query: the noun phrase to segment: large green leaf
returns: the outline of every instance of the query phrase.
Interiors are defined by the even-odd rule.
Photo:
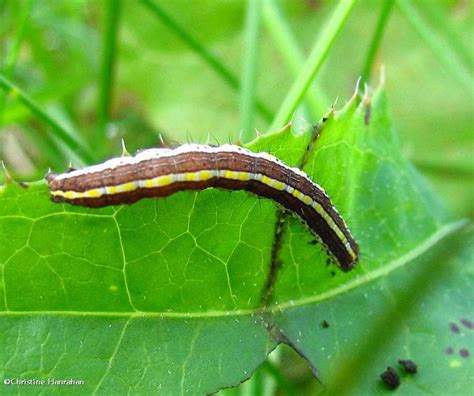
[[[472,387],[474,336],[472,301],[474,294],[473,248],[474,233],[453,232],[460,224],[455,224],[444,228],[405,257],[397,259],[387,266],[382,273],[375,272],[372,276],[363,277],[338,289],[296,302],[298,307],[283,310],[273,317],[274,324],[284,335],[287,342],[303,354],[317,369],[318,377],[322,383],[321,390],[334,394],[372,395],[390,392],[379,379],[379,375],[389,366],[399,369],[401,380],[400,393],[406,395],[434,394],[439,395],[466,395]],[[398,359],[412,359],[418,366],[418,373],[414,375],[404,373],[398,363]],[[323,321],[327,322],[329,327],[320,326]],[[462,356],[467,350],[471,357]]]
[[[1,290],[0,353],[2,378],[35,379],[74,379],[86,381],[83,386],[69,387],[67,391],[104,393],[149,392],[160,390],[163,394],[208,393],[246,380],[279,341],[288,342],[311,361],[323,383],[331,380],[340,361],[353,353],[372,321],[408,284],[405,273],[417,268],[417,259],[430,252],[460,227],[457,223],[451,223],[436,197],[401,156],[387,112],[383,90],[378,92],[358,106],[354,97],[341,112],[329,114],[328,120],[313,131],[320,136],[312,145],[312,131],[296,134],[287,129],[259,138],[248,146],[255,151],[269,151],[292,165],[301,165],[317,181],[325,187],[348,222],[361,246],[362,258],[357,269],[347,274],[325,265],[326,255],[311,243],[314,238],[299,221],[283,213],[286,224],[282,232],[274,232],[280,213],[274,203],[239,192],[208,190],[197,193],[182,192],[165,199],[141,201],[131,206],[97,209],[89,209],[53,204],[43,183],[24,188],[10,183],[0,191],[0,240]],[[436,298],[444,297],[449,304],[428,308],[421,332],[416,321],[408,321],[394,338],[402,351],[384,364],[391,365],[406,346],[414,360],[428,361],[436,356],[447,361],[453,358],[423,345],[443,344],[446,328],[439,326],[454,306],[459,308],[452,320],[469,316],[464,293],[469,293],[470,284],[453,279],[451,283],[438,285]],[[361,377],[362,393],[378,385],[377,373]],[[425,380],[431,374],[415,377],[405,386],[430,391],[430,385],[418,385],[418,378]],[[2,390],[14,393],[32,391],[29,387],[12,385]],[[467,376],[470,367],[460,358],[457,374]],[[472,263],[465,256],[462,267],[472,277]],[[437,372],[446,392],[457,390]],[[332,324],[323,334],[319,329],[319,321],[325,319]],[[452,282],[456,285],[459,294],[445,295]],[[270,296],[267,307],[262,306],[262,296]],[[473,348],[472,341],[466,337],[466,348]],[[397,313],[401,318],[406,307],[400,306]],[[61,390],[50,385],[48,392]]]

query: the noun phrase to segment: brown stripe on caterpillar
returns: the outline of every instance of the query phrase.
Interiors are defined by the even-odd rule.
[[[187,144],[173,148],[148,149],[139,152],[134,156],[127,156],[111,159],[101,164],[57,175],[49,172],[46,177],[53,201],[96,208],[111,205],[129,204],[147,197],[165,197],[179,191],[190,190],[201,190],[212,187],[230,190],[244,190],[257,195],[271,199],[297,215],[305,222],[334,258],[341,268],[346,271],[351,269],[357,262],[359,255],[359,249],[344,221],[322,188],[311,180],[304,172],[296,168],[291,168],[275,157],[265,153],[254,153],[236,145],[211,146],[207,145]]]

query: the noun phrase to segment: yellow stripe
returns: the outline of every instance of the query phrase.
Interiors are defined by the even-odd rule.
[[[199,181],[199,176],[198,172],[186,172],[188,173],[184,173],[184,178],[183,176],[184,181]]]
[[[269,186],[272,186],[273,179],[270,178],[264,175],[263,175],[261,179],[261,182]]]
[[[310,205],[312,201],[311,197],[307,196],[308,195],[303,195],[302,201],[307,205]]]
[[[355,253],[349,243],[345,235],[335,223],[331,217],[318,202],[314,202],[313,207],[323,218],[329,226],[336,234],[337,236],[344,245],[351,256],[354,260],[357,257]]]
[[[285,183],[275,180],[273,180],[273,184],[272,186],[276,189],[280,191],[282,191],[286,189],[287,185]]]
[[[301,201],[302,201],[302,200],[304,196],[304,194],[303,194],[298,190],[294,190],[292,194],[295,197]]]
[[[86,193],[85,197],[90,198],[98,198],[103,195],[100,189],[91,189],[93,190],[86,191]]]
[[[175,181],[172,175],[163,175],[165,176],[161,176],[150,179],[144,180],[142,180],[140,184],[145,188],[163,187],[171,184]]]
[[[247,181],[251,179],[252,178],[252,174],[248,172],[244,172],[225,170],[223,170],[219,172],[219,177],[232,180]],[[212,173],[212,177],[215,177],[217,173],[218,172],[214,171]]]
[[[315,203],[315,205],[312,205],[313,201],[312,198],[304,194],[300,191],[288,186],[280,181],[273,179],[263,174],[260,178],[261,182],[269,186],[278,190],[286,190],[303,203],[307,205],[311,205],[323,218],[331,229],[332,229],[348,251],[351,256],[355,259],[356,255],[349,243],[345,235],[333,220],[331,216],[326,212],[320,204]],[[238,172],[233,172],[227,171],[223,177],[235,179],[234,173]]]
[[[118,191],[117,192],[117,187],[115,186],[107,186],[106,189],[106,194],[108,195],[112,195],[117,193]]]
[[[134,182],[131,182],[125,183],[119,186],[121,192],[130,192],[136,190],[138,187],[138,183]]]
[[[225,170],[222,177],[228,179],[235,180],[239,180],[239,172],[227,170]]]
[[[156,185],[154,186],[159,187],[166,186],[172,184],[175,180],[173,176],[174,175],[164,175],[157,178],[156,179]]]
[[[200,180],[202,181],[211,179],[211,178],[215,177],[216,172],[214,171],[209,170],[199,171],[200,176]]]
[[[155,179],[152,179],[144,180],[142,184],[145,188],[152,188],[157,186],[158,181],[155,177]]]
[[[242,181],[247,181],[251,179],[252,175],[251,173],[247,172],[239,172],[239,180]]]
[[[73,191],[67,191],[65,192],[64,192],[63,196],[68,199],[75,199],[77,194],[79,194]],[[61,195],[60,193],[59,195]]]

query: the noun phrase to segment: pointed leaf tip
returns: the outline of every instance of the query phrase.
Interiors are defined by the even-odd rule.
[[[5,164],[3,160],[0,160],[0,166],[4,174],[5,184],[9,184],[13,182],[13,178],[12,177],[8,171]]]

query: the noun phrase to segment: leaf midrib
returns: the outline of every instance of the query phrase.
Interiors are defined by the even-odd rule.
[[[468,222],[465,218],[459,221],[448,223],[441,227],[434,233],[415,248],[409,251],[402,256],[375,270],[360,276],[343,285],[317,295],[297,300],[292,300],[269,307],[243,310],[194,312],[187,313],[181,312],[146,312],[142,311],[128,312],[70,311],[4,311],[0,313],[0,317],[17,316],[60,316],[83,317],[111,317],[136,319],[147,318],[180,318],[185,319],[198,318],[221,318],[239,316],[257,316],[266,313],[274,313],[293,308],[330,299],[347,292],[359,286],[366,284],[389,274],[421,256],[443,239],[449,235],[463,228]]]

